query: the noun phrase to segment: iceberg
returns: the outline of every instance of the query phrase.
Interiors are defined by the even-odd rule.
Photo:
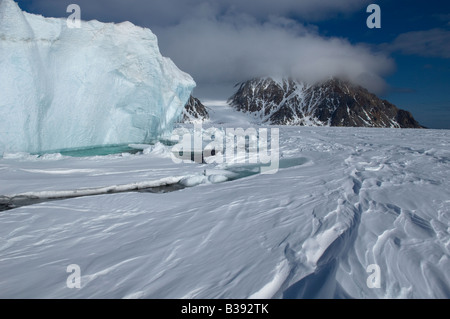
[[[120,24],[82,21],[80,28],[69,28],[64,18],[47,18],[22,11],[13,0],[0,0],[0,155],[6,152],[23,152],[34,153],[73,148],[132,143],[147,143],[170,133],[174,122],[179,119],[195,85],[191,76],[179,70],[170,59],[162,56],[159,50],[156,36],[148,29],[126,22]]]

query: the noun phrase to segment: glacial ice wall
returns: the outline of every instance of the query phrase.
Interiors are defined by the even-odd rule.
[[[37,152],[112,144],[144,143],[170,132],[172,125],[179,117],[195,85],[191,76],[179,70],[172,61],[160,54],[156,37],[150,30],[136,26],[129,22],[117,24],[94,21],[82,22],[80,28],[67,28],[66,19],[47,18],[23,12],[13,0],[0,0],[0,156],[5,152]]]

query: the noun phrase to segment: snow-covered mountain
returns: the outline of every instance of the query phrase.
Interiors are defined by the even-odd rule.
[[[229,103],[238,110],[252,115],[263,123],[280,125],[333,126],[374,127],[420,128],[420,125],[409,112],[399,109],[394,105],[385,100],[382,100],[362,87],[334,78],[312,85],[290,79],[283,79],[277,80],[267,77],[250,80],[246,82],[240,83],[238,91],[229,99]]]
[[[208,119],[209,119],[209,114],[207,110],[206,106],[203,105],[200,100],[196,98],[191,95],[183,111],[183,114],[181,122],[184,123],[190,123],[198,121],[204,121]]]
[[[159,50],[156,37],[150,30],[136,26],[129,22],[117,24],[94,21],[82,22],[80,28],[68,28],[65,19],[48,18],[23,12],[13,0],[0,0],[0,155],[5,152],[34,152],[111,144],[136,143],[148,142],[162,134],[171,132],[172,124],[178,120],[195,84],[191,76],[179,70],[171,60],[162,56]]]

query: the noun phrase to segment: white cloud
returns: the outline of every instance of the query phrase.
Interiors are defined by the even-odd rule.
[[[393,61],[383,54],[377,54],[362,45],[354,45],[344,39],[322,37],[314,27],[306,27],[298,21],[317,21],[337,14],[360,10],[365,11],[368,0],[277,0],[135,0],[78,0],[82,13],[82,19],[97,19],[103,21],[118,21],[129,20],[138,25],[150,27],[158,36],[162,53],[173,59],[180,68],[193,76],[198,85],[197,91],[217,90],[223,92],[223,88],[254,77],[267,75],[290,76],[312,82],[331,76],[344,76],[366,86],[370,91],[379,92],[384,88],[383,76],[393,69]],[[68,16],[64,9],[73,0],[41,0],[32,4],[35,11],[56,16]],[[296,16],[296,21],[289,19]]]
[[[442,29],[430,29],[432,30],[408,32],[401,34],[394,40],[392,44],[387,46],[388,49],[392,51],[399,51],[405,54],[410,54],[428,57],[433,57],[450,58],[450,31]]]
[[[381,92],[384,88],[383,76],[393,70],[394,62],[383,54],[376,54],[363,45],[353,45],[343,38],[323,38],[313,29],[307,28],[292,20],[276,18],[262,24],[247,16],[242,15],[219,19],[214,18],[188,19],[177,25],[166,28],[158,28],[157,31],[164,54],[171,57],[183,69],[192,74],[199,84],[223,82],[228,83],[241,81],[260,76],[289,76],[309,82],[314,82],[332,76],[342,76],[364,85],[373,92]]]

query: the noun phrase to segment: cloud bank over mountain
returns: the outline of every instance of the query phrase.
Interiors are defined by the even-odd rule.
[[[157,34],[162,52],[173,59],[178,66],[192,75],[198,83],[198,89],[206,92],[213,86],[219,87],[224,86],[230,87],[238,82],[261,76],[274,76],[293,77],[302,81],[313,82],[333,76],[339,76],[363,85],[372,92],[379,93],[386,87],[383,77],[394,70],[394,62],[386,54],[378,52],[362,44],[355,44],[344,38],[322,36],[312,23],[338,15],[343,15],[360,10],[365,12],[368,1],[352,0],[340,1],[328,0],[319,2],[311,0],[300,1],[292,0],[273,1],[265,0],[254,0],[240,1],[236,0],[216,1],[206,0],[132,1],[80,0],[79,4],[82,10],[82,19],[98,19],[104,21],[114,21],[129,20],[138,25],[149,27]],[[35,10],[49,12],[56,16],[68,15],[65,10],[70,1],[43,0],[29,6]]]

